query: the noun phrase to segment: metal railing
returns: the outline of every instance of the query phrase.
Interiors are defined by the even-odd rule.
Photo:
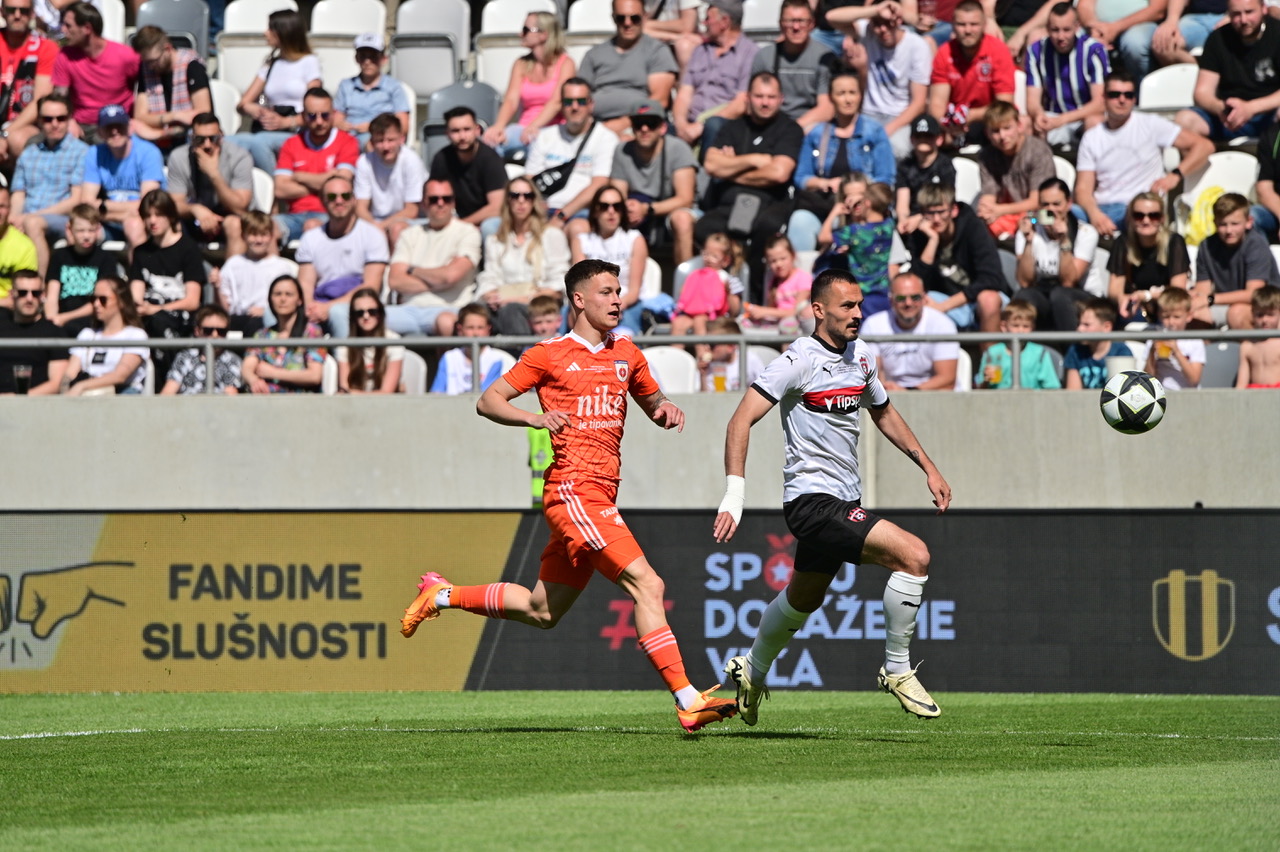
[[[273,347],[319,349],[403,346],[416,349],[470,349],[473,387],[480,387],[480,350],[487,346],[503,349],[526,348],[544,339],[533,335],[477,338],[444,337],[354,338],[155,338],[144,340],[79,340],[67,338],[0,338],[0,349],[54,349],[137,348],[144,345],[152,349],[171,350],[202,349],[206,365],[214,364],[216,350],[225,349],[242,352],[249,349]],[[1267,339],[1280,336],[1280,330],[1214,330],[1168,331],[1156,329],[1097,333],[1063,332],[1036,332],[1028,334],[969,332],[930,335],[868,336],[860,339],[876,343],[909,342],[918,343],[952,342],[967,343],[1003,342],[1010,348],[1012,388],[1021,388],[1021,351],[1026,343],[1073,343],[1091,341],[1147,341],[1201,339],[1209,343]],[[740,387],[746,388],[748,373],[747,352],[750,345],[778,347],[796,340],[775,335],[741,334],[673,337],[667,336],[638,336],[632,339],[640,347],[732,343],[739,347],[738,367]],[[206,368],[205,394],[214,394],[215,370]],[[160,385],[164,377],[156,377]]]

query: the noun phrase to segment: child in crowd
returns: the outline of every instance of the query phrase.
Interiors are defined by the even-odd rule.
[[[531,299],[528,306],[529,323],[532,334],[544,340],[557,334],[561,328],[562,316],[562,309],[559,300],[552,296],[543,294]]]
[[[815,265],[815,271],[836,266],[848,269],[865,294],[862,312],[864,317],[889,309],[889,281],[896,276],[901,265],[910,259],[889,215],[893,196],[893,190],[884,183],[867,184],[865,176],[855,173],[847,176],[841,186],[842,202],[836,205],[819,233],[819,243],[831,247]]]
[[[1272,337],[1267,339],[1242,341],[1236,388],[1263,388],[1280,389],[1280,337]],[[1268,285],[1254,291],[1251,302],[1253,327],[1257,329],[1274,330],[1280,329],[1280,288]]]
[[[1109,357],[1136,357],[1128,346],[1120,341],[1096,340],[1072,344],[1064,358],[1065,386],[1067,390],[1100,389],[1105,385],[1107,377],[1105,360]],[[1118,313],[1117,306],[1108,299],[1096,298],[1084,303],[1077,330],[1082,333],[1111,333]]]
[[[441,357],[437,374],[430,389],[432,393],[454,395],[473,392],[473,373],[470,346],[449,350]],[[455,336],[472,338],[492,336],[492,317],[488,307],[480,303],[471,303],[459,310],[455,328]],[[508,362],[501,352],[488,346],[482,346],[479,353],[481,386],[478,390],[483,391],[494,381],[502,375]]]
[[[766,268],[765,291],[765,305],[743,304],[742,326],[747,329],[768,332],[773,331],[786,336],[796,336],[806,327],[805,333],[811,332],[813,327],[812,308],[809,298],[812,285],[812,274],[795,266],[796,256],[792,243],[785,234],[776,234],[766,243],[764,255]]]
[[[698,335],[705,335],[710,321],[727,314],[736,315],[741,310],[741,296],[744,286],[738,276],[742,268],[744,255],[742,245],[724,233],[714,233],[705,240],[703,248],[703,266],[692,271],[685,279],[672,316],[672,336],[683,336],[691,330]]]
[[[1034,342],[1024,342],[1021,349],[1020,366],[1020,387],[1028,389],[1061,389],[1061,383],[1049,352],[1044,346]],[[975,380],[975,387],[993,389],[1003,389],[1012,387],[1012,357],[1008,345],[1003,342],[995,342],[983,354]],[[1002,309],[1000,317],[1000,330],[1007,333],[1028,334],[1035,330],[1037,312],[1032,304],[1016,299],[1011,301]]]
[[[944,140],[941,126],[933,116],[923,115],[913,123],[911,132],[912,154],[898,165],[896,183],[897,189],[896,216],[900,233],[909,233],[916,230],[921,219],[920,208],[916,200],[916,196],[920,188],[927,185],[955,186],[956,171],[951,157],[940,150]]]
[[[242,217],[242,232],[245,245],[245,253],[228,257],[218,274],[218,301],[230,316],[230,328],[249,336],[275,319],[268,319],[269,309],[267,295],[270,284],[282,275],[295,275],[297,267],[295,263],[279,256],[274,231],[274,224],[268,214],[258,211],[248,211]]]
[[[709,347],[707,353],[699,359],[703,390],[713,392],[739,391],[750,386],[763,371],[765,366],[755,353],[748,350],[746,364],[747,369],[746,386],[742,385],[738,358],[740,346],[734,343],[719,343]],[[712,321],[708,327],[708,333],[718,335],[734,335],[742,333],[738,324],[732,317],[724,316]]]
[[[386,234],[389,247],[393,250],[401,232],[419,216],[427,174],[426,168],[416,152],[405,147],[405,135],[395,113],[381,113],[370,122],[371,149],[362,153],[357,163],[353,190],[355,195],[357,216],[373,224]]]
[[[66,226],[67,245],[52,251],[48,269],[45,314],[54,324],[65,328],[72,337],[93,323],[93,295],[96,282],[104,278],[114,278],[120,276],[120,265],[116,256],[102,248],[101,216],[97,207],[89,204],[78,204],[70,212]]]
[[[174,358],[165,383],[161,391],[161,395],[205,394],[207,377],[205,349],[188,349],[180,351]],[[237,395],[240,387],[242,359],[236,352],[215,347],[214,390],[216,394]],[[205,305],[195,312],[193,323],[193,333],[196,338],[226,338],[229,326],[229,317],[225,310],[217,305]]]
[[[1200,386],[1200,376],[1204,371],[1204,341],[1196,337],[1189,340],[1155,340],[1147,348],[1146,371],[1161,381],[1167,390],[1181,390],[1185,388],[1196,388]],[[1160,308],[1160,325],[1167,331],[1185,331],[1191,319],[1191,294],[1179,287],[1168,287],[1155,299]]]
[[[1195,264],[1196,282],[1191,290],[1193,297],[1193,318],[1216,327],[1226,324],[1231,328],[1248,328],[1251,317],[1251,292],[1264,285],[1280,285],[1280,275],[1266,239],[1259,230],[1253,227],[1249,201],[1242,194],[1228,193],[1217,198],[1212,207],[1216,231],[1200,244]]]

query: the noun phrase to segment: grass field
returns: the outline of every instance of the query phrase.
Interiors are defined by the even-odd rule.
[[[691,736],[682,734],[660,693],[439,693],[0,696],[0,849],[585,849],[888,850],[918,852],[955,849],[1277,850],[1280,846],[1280,697],[943,694],[944,717],[929,723],[904,715],[890,697],[876,693],[786,693],[763,705],[760,725],[749,729],[736,719]]]

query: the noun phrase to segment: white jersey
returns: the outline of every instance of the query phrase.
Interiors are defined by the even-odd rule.
[[[780,406],[785,444],[783,503],[788,503],[804,494],[820,493],[851,501],[862,498],[856,450],[860,434],[860,409],[864,401],[877,409],[887,404],[890,398],[876,375],[876,362],[866,343],[858,339],[841,351],[835,351],[813,336],[797,340],[788,350],[768,365],[752,387]]]

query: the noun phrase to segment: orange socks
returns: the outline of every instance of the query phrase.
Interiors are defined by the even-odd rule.
[[[451,594],[450,607],[457,608],[473,613],[492,618],[505,619],[504,598],[508,582],[475,586],[453,586]]]
[[[641,649],[648,657],[651,663],[663,678],[671,692],[675,693],[690,686],[676,639],[668,625],[653,631],[639,638],[638,643]]]

